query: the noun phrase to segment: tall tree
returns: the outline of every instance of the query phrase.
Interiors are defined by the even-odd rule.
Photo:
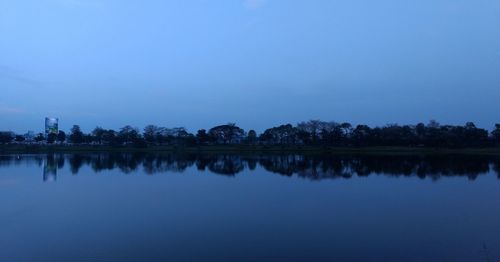
[[[75,144],[79,144],[83,143],[84,139],[84,135],[79,125],[73,125],[73,126],[71,129],[71,133],[69,137],[70,141]]]
[[[238,143],[242,141],[245,135],[245,134],[244,130],[240,128],[233,123],[230,123],[226,125],[222,125],[214,127],[209,130],[209,135],[215,138],[216,142],[226,144]]]
[[[352,139],[355,145],[358,146],[368,146],[372,143],[371,138],[372,131],[370,127],[366,125],[357,125],[355,129],[353,130],[352,135]]]
[[[204,145],[210,142],[211,140],[205,129],[201,129],[197,131],[196,138],[198,144],[203,145]]]
[[[261,134],[260,139],[263,143],[268,144],[283,144],[281,145],[289,144],[291,145],[296,143],[297,139],[298,129],[294,127],[290,124],[285,124],[287,125],[282,125],[265,130],[264,133]]]
[[[122,128],[119,130],[117,137],[121,144],[132,144],[137,146],[141,146],[144,141],[141,136],[138,129],[128,125]]]
[[[340,127],[342,131],[342,138],[344,142],[344,144],[348,144],[348,141],[352,134],[353,130],[351,123],[345,122],[341,124]]]
[[[102,143],[105,144],[109,144],[107,145],[113,144],[117,144],[118,142],[116,138],[116,131],[109,129],[110,130],[105,130],[105,131],[102,136]]]
[[[157,127],[159,126],[151,125],[149,125],[145,127],[143,131],[143,136],[146,142],[151,144],[159,142],[157,138],[161,133],[161,128]]]
[[[49,133],[47,136],[47,143],[50,144],[54,143],[55,142],[57,138],[57,134],[53,133]]]
[[[60,130],[58,133],[57,137],[57,141],[60,143],[61,143],[65,142],[66,138],[66,133],[64,131]]]
[[[302,122],[297,125],[297,127],[299,131],[306,132],[310,135],[311,143],[315,144],[318,140],[318,136],[322,126],[323,126],[323,122],[319,120],[310,120],[307,122]]]
[[[500,145],[500,124],[495,124],[495,128],[491,133],[493,138],[497,145]]]
[[[247,139],[247,143],[251,144],[255,144],[257,141],[257,134],[255,130],[251,130],[248,132]]]
[[[106,130],[98,126],[99,127],[94,128],[94,129],[91,134],[92,134],[92,138],[93,142],[95,142],[99,144],[102,144],[103,142],[103,137],[106,131]]]

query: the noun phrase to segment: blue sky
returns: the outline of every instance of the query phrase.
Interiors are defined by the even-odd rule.
[[[0,131],[9,129],[19,132],[42,130],[45,115],[59,117],[61,129],[67,130],[74,124],[80,124],[86,132],[97,126],[116,129],[127,124],[142,127],[151,123],[168,127],[183,126],[192,131],[234,121],[246,129],[254,128],[260,131],[267,127],[311,119],[379,125],[390,123],[408,124],[435,119],[442,123],[459,124],[472,120],[482,127],[491,128],[500,118],[500,0],[342,0],[169,0],[128,1],[124,0],[0,0]]]

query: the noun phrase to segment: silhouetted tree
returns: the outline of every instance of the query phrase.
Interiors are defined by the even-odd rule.
[[[64,131],[60,130],[58,133],[57,137],[57,141],[61,143],[64,143],[66,139],[66,133]]]
[[[75,144],[80,144],[84,142],[84,135],[79,125],[73,125],[73,127],[71,129],[71,133],[69,137],[70,141]]]
[[[247,135],[247,137],[246,141],[248,144],[252,144],[252,145],[256,143],[257,141],[257,134],[255,130],[250,130]]]
[[[298,139],[297,135],[299,131],[298,129],[294,127],[290,124],[285,124],[287,125],[283,125],[276,127],[270,128],[266,130],[262,133],[259,140],[265,144],[271,144],[269,145],[278,144],[284,145],[287,144],[292,145],[296,143]]]
[[[97,127],[90,133],[92,134],[92,138],[91,140],[96,143],[101,144],[103,143],[103,137],[106,131],[106,130],[101,127]]]
[[[132,127],[128,125],[122,128],[121,128],[117,135],[117,140],[118,140],[120,144],[131,144],[137,147],[141,147],[146,146],[146,144],[144,140],[140,134],[137,128]]]
[[[496,144],[496,145],[500,145],[500,124],[495,124],[495,128],[491,133],[494,140]]]
[[[45,140],[45,138],[43,134],[42,133],[38,133],[36,137],[33,139],[37,142],[41,142]]]
[[[214,137],[215,141],[218,143],[227,144],[240,143],[243,139],[245,135],[245,134],[244,130],[240,128],[233,123],[230,123],[226,125],[222,125],[211,128],[208,132],[210,136]]]
[[[0,143],[3,144],[9,143],[13,141],[15,137],[14,133],[9,131],[2,131],[4,132],[0,132]]]
[[[426,135],[426,129],[425,124],[421,123],[419,123],[415,126],[415,130],[417,142],[418,145],[423,145]]]
[[[53,133],[49,133],[47,136],[47,143],[51,144],[55,142],[57,138],[57,134]]]
[[[352,138],[354,145],[359,146],[368,146],[372,145],[373,141],[372,140],[372,131],[370,127],[366,125],[359,125],[353,130],[352,134]]]
[[[143,132],[143,136],[146,142],[150,144],[159,143],[161,139],[157,139],[162,135],[162,128],[159,127],[154,125],[149,125],[145,127]]]
[[[212,142],[213,139],[208,135],[205,129],[201,129],[197,131],[196,138],[198,144],[201,145],[205,145],[211,142]]]
[[[139,132],[137,128],[134,128],[128,125],[121,128],[117,135],[117,139],[123,144],[131,143],[139,137]]]
[[[102,143],[108,145],[113,145],[118,144],[118,142],[116,138],[116,131],[110,129],[108,130],[104,130],[103,134],[102,135]]]
[[[306,141],[306,143],[316,144],[318,141],[318,135],[324,123],[325,122],[323,122],[319,120],[310,120],[307,122],[302,122],[297,125],[297,129],[302,132],[303,136],[306,132],[308,134],[308,138]]]
[[[18,142],[22,142],[26,140],[24,136],[20,135],[16,135],[15,137],[15,141]]]
[[[341,124],[340,127],[342,131],[342,137],[344,140],[348,140],[350,137],[352,133],[353,129],[351,124],[347,122],[345,122]]]
[[[488,138],[488,133],[486,130],[477,128],[473,122],[468,122],[465,124],[464,141],[467,147],[468,146],[481,146],[486,145]]]

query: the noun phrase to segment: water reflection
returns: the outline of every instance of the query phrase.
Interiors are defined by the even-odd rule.
[[[176,154],[112,153],[101,153],[97,154],[57,154],[35,155],[6,155],[0,156],[0,166],[18,165],[23,164],[30,165],[34,164],[43,167],[43,181],[55,181],[57,177],[57,170],[63,168],[68,162],[71,174],[78,174],[83,166],[88,166],[95,172],[117,169],[126,174],[140,170],[149,175],[170,172],[182,172],[193,166],[202,171],[207,170],[212,173],[229,176],[234,176],[246,169],[253,170],[260,167],[270,172],[286,176],[296,176],[314,180],[337,178],[349,178],[355,176],[383,175],[392,176],[414,176],[436,180],[443,177],[464,176],[471,180],[475,179],[480,175],[493,171],[500,179],[500,156],[442,155],[293,155],[248,155],[226,154]]]
[[[43,162],[43,180],[44,182],[51,181],[56,181],[57,177],[57,171],[58,167],[57,163],[61,162],[62,162],[61,168],[62,167],[64,166],[64,158],[58,158],[57,162],[56,163],[56,159],[54,155],[47,155],[44,161]]]

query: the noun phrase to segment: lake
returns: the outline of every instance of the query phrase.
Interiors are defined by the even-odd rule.
[[[100,154],[0,155],[0,261],[285,261],[500,261],[500,157],[465,155],[280,155],[196,154]]]

